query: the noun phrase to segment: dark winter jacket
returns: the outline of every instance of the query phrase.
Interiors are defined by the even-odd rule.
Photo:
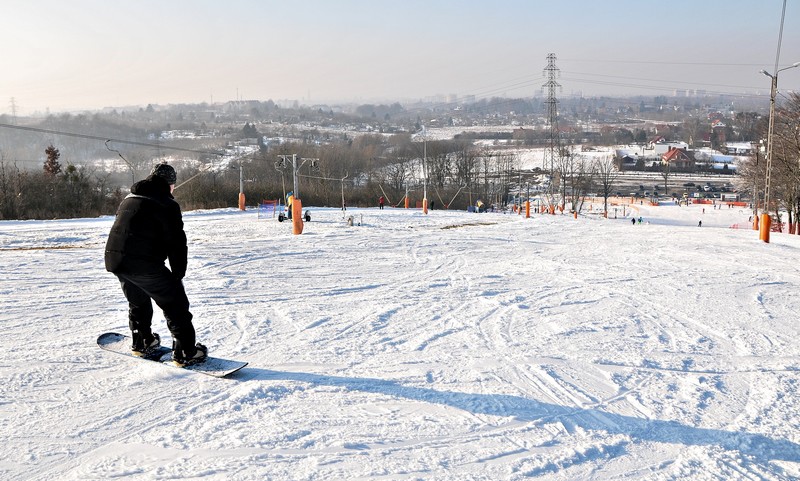
[[[121,202],[108,238],[105,251],[105,265],[108,272],[122,272],[136,274],[155,272],[163,268],[165,260],[169,259],[170,267],[175,277],[181,279],[185,276],[187,265],[187,239],[184,231],[180,207],[171,194],[169,183],[160,177],[152,175],[133,185],[130,194]]]

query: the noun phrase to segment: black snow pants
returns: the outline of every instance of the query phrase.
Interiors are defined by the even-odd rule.
[[[189,303],[182,282],[173,276],[170,270],[165,265],[162,269],[149,273],[131,273],[115,272],[120,281],[123,292],[129,304],[129,326],[134,336],[134,340],[147,338],[152,335],[151,325],[153,314],[151,299],[162,309],[175,344],[174,350],[193,353],[195,349],[195,330],[192,323],[192,315],[189,310]]]

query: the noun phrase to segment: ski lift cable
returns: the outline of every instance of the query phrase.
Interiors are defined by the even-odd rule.
[[[92,140],[103,141],[107,148],[112,151],[118,152],[108,147],[108,142],[161,149],[165,149],[192,153],[214,155],[224,155],[224,152],[220,151],[193,149],[178,147],[128,140],[111,138],[92,135],[26,126],[0,123],[0,128],[5,128],[40,133],[78,138]]]

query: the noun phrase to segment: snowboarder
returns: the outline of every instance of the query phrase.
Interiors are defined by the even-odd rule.
[[[634,218],[631,219],[632,225],[636,225],[636,219]]]
[[[184,231],[180,207],[172,195],[177,178],[174,168],[165,163],[155,166],[148,177],[134,184],[129,195],[121,202],[105,248],[105,267],[117,276],[129,305],[129,326],[132,332],[132,351],[134,355],[145,356],[160,346],[160,336],[152,332],[151,325],[153,313],[152,300],[162,309],[173,338],[173,360],[182,366],[203,361],[207,358],[207,348],[196,341],[188,300],[182,282],[187,266],[187,239]],[[170,269],[163,263],[169,258]]]
[[[383,211],[384,205],[385,200],[383,196],[382,195],[379,199],[379,209]]]

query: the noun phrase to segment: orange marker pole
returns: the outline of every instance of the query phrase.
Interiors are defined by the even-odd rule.
[[[526,218],[530,218],[530,201],[526,201]]]
[[[760,240],[764,241],[765,243],[769,243],[770,239],[770,235],[771,219],[769,214],[765,213],[761,215],[759,235]]]
[[[299,198],[295,197],[292,202],[292,211],[293,233],[294,235],[298,235],[302,234],[303,229],[302,210],[302,202]]]
[[[238,201],[238,205],[239,209],[243,211],[246,209],[245,204],[245,194],[241,192],[240,191]]]

